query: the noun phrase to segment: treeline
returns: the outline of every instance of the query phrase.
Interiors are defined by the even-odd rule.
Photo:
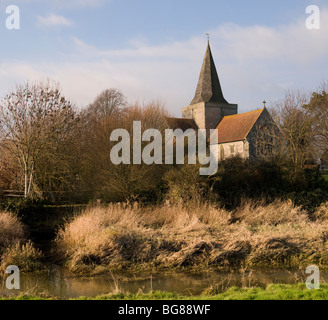
[[[208,200],[219,201],[226,205],[233,205],[244,197],[264,197],[268,199],[306,192],[322,193],[324,199],[326,184],[323,178],[315,168],[318,159],[328,160],[328,94],[325,85],[309,97],[300,93],[288,93],[285,98],[270,110],[273,120],[279,129],[271,131],[272,126],[259,130],[258,140],[259,160],[251,162],[240,159],[238,157],[221,162],[217,174],[210,177],[201,177],[197,166],[139,165],[113,165],[110,158],[110,151],[114,144],[109,138],[113,129],[122,128],[132,132],[133,121],[141,121],[143,130],[150,128],[159,129],[162,133],[167,127],[166,118],[168,113],[160,102],[152,102],[144,105],[128,103],[127,99],[119,90],[113,89],[104,90],[89,106],[81,110],[72,105],[62,94],[58,85],[48,82],[22,84],[3,97],[0,103],[0,190],[14,190],[21,191],[25,198],[39,200],[56,202],[61,195],[77,202],[86,202],[99,199],[105,202],[114,201],[138,200],[148,202],[182,202]]]
[[[0,190],[21,190],[25,198],[50,200],[64,194],[76,195],[86,201],[93,199],[114,200],[120,200],[136,197],[151,190],[155,189],[161,179],[162,168],[144,165],[136,166],[116,166],[111,163],[110,152],[113,145],[110,141],[110,133],[117,128],[123,128],[130,131],[134,120],[142,121],[143,129],[147,128],[164,129],[167,112],[159,102],[153,102],[144,105],[134,104],[128,104],[124,95],[116,89],[109,89],[104,91],[85,109],[79,110],[70,103],[62,94],[57,84],[43,83],[26,84],[18,87],[3,98],[0,105]]]

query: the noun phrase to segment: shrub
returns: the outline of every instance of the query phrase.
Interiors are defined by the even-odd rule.
[[[19,242],[7,248],[3,254],[0,267],[1,270],[5,270],[8,265],[14,265],[18,266],[21,272],[33,271],[37,271],[44,270],[44,265],[40,261],[42,257],[42,254],[40,250],[34,247],[34,245],[29,241],[23,245]]]
[[[235,157],[220,162],[218,173],[211,178],[212,183],[211,187],[216,193],[221,201],[229,210],[241,206],[243,198],[251,198],[256,200],[263,199],[269,202],[279,199],[283,200],[290,199],[298,206],[300,206],[312,214],[319,205],[328,200],[328,185],[323,178],[317,169],[307,169],[298,171],[298,176],[295,177],[295,173],[288,163],[283,163],[271,161],[253,161],[245,160],[239,157]]]
[[[16,216],[10,213],[4,212],[0,212],[0,256],[3,251],[9,246],[13,245],[18,242],[22,241],[25,239],[24,228],[22,224]]]
[[[0,212],[0,270],[4,271],[8,265],[15,265],[19,267],[20,271],[31,271],[40,270],[43,268],[40,260],[42,256],[40,250],[36,249],[30,241],[27,242],[24,226],[14,213]]]
[[[171,204],[188,203],[199,203],[205,200],[210,201],[209,183],[205,177],[200,176],[199,171],[199,165],[185,165],[180,167],[174,168],[167,172],[164,176],[164,181],[167,188],[166,198]]]

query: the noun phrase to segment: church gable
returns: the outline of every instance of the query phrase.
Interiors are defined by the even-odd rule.
[[[246,140],[248,135],[251,131],[265,109],[260,109],[262,110],[258,110],[246,113],[224,117],[217,126],[216,128],[218,131],[218,138],[217,142],[220,144],[226,143]]]
[[[235,156],[240,156],[246,159],[257,158],[256,142],[258,130],[264,125],[274,125],[274,124],[270,115],[266,108],[242,114],[232,116],[224,117],[216,127],[217,132],[213,133],[218,135],[216,140],[212,136],[212,140],[219,144],[219,159],[222,160]]]

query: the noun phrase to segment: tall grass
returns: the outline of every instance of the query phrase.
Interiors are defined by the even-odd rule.
[[[30,271],[39,270],[43,268],[39,260],[41,259],[42,253],[37,249],[34,246],[31,242],[27,240],[25,228],[19,219],[13,214],[5,212],[0,212],[0,271],[2,272],[10,265],[16,265],[22,271]]]
[[[328,251],[326,244],[328,237],[328,219],[324,219],[322,213],[318,213],[318,219],[310,220],[305,212],[288,201],[278,201],[267,205],[261,202],[246,201],[242,206],[233,212],[207,204],[200,204],[193,207],[180,205],[142,208],[137,205],[112,204],[107,207],[94,207],[88,209],[60,229],[55,242],[57,255],[64,260],[72,271],[107,269],[140,267],[147,268],[187,267],[198,268],[202,266],[211,266],[215,268],[250,266],[297,267],[301,264],[316,263],[323,266],[327,263]],[[320,212],[328,209],[323,205]]]
[[[10,213],[4,212],[0,212],[0,255],[2,251],[3,252],[7,247],[12,245],[19,241],[21,241],[25,238],[24,229],[23,225],[22,224],[17,217]]]

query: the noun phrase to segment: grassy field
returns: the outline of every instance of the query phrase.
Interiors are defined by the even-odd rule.
[[[209,294],[205,291],[203,295],[190,297],[167,292],[156,292],[145,294],[138,294],[134,295],[130,294],[115,294],[103,295],[93,298],[81,297],[77,299],[70,299],[73,300],[328,300],[328,285],[325,284],[321,286],[319,290],[308,290],[304,284],[288,285],[283,285],[274,284],[268,285],[266,289],[256,288],[252,288],[244,289],[233,287],[222,293],[216,294]],[[0,300],[56,300],[56,298],[41,297],[26,295],[21,295],[17,297],[7,298],[0,298]]]

